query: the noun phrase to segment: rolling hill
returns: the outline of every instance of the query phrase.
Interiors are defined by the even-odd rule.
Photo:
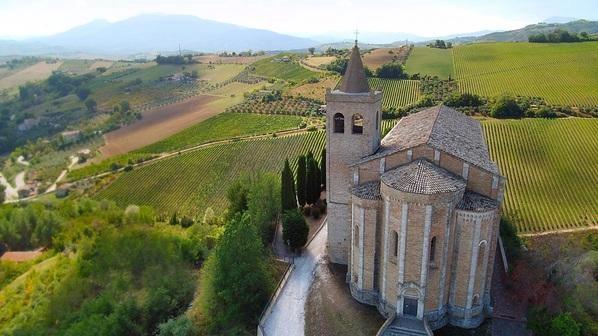
[[[476,39],[477,42],[507,42],[528,41],[528,37],[533,34],[544,33],[558,29],[565,30],[577,34],[584,31],[590,34],[594,34],[598,33],[598,21],[579,20],[566,23],[541,23],[529,25],[519,29],[508,31],[491,33],[481,36]]]

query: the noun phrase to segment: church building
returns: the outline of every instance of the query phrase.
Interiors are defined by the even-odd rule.
[[[476,328],[491,311],[490,289],[505,182],[495,162],[491,161],[480,122],[446,106],[437,106],[403,117],[385,137],[381,139],[381,110],[382,92],[369,89],[358,46],[354,46],[346,72],[337,89],[326,91],[327,113],[326,135],[327,165],[328,236],[327,247],[330,262],[348,265],[347,279],[352,296],[360,302],[375,306],[387,319],[387,335],[431,335],[432,331],[448,324],[465,328]]]

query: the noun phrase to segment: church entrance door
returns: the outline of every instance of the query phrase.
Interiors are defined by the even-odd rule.
[[[413,298],[404,297],[403,302],[403,314],[408,316],[412,316],[416,317],[417,316],[418,306],[418,300]]]

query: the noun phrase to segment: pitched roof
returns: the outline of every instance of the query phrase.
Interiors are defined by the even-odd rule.
[[[446,170],[435,165],[424,159],[419,159],[389,171],[381,175],[381,182],[394,189],[405,192],[428,195],[433,194],[458,191],[465,188],[466,183],[462,178],[451,173]]]
[[[498,166],[490,158],[480,122],[448,107],[439,105],[407,116],[401,119],[397,125],[382,139],[381,144],[377,152],[371,156],[364,158],[363,161],[385,156],[392,153],[415,147],[424,144],[445,152],[486,170],[492,173],[499,174]]]
[[[477,193],[470,191],[466,191],[463,197],[457,205],[457,209],[468,211],[483,212],[495,209],[497,209],[499,205],[498,201],[491,199]]]
[[[339,89],[341,92],[350,93],[366,93],[370,91],[365,72],[359,51],[358,45],[355,45],[352,50],[351,56],[347,66],[347,68],[341,82]]]
[[[374,181],[372,182],[368,182],[355,187],[352,190],[352,194],[362,199],[373,200],[377,200],[381,199],[380,188],[380,181]]]

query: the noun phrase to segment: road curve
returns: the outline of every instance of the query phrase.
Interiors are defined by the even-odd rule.
[[[314,278],[314,271],[317,264],[325,255],[327,234],[327,223],[324,223],[321,229],[316,235],[308,246],[304,249],[301,257],[295,258],[295,267],[288,279],[273,307],[271,312],[264,323],[264,336],[274,336],[278,335],[293,336],[303,336],[305,327],[305,304],[307,300],[309,289]]]

